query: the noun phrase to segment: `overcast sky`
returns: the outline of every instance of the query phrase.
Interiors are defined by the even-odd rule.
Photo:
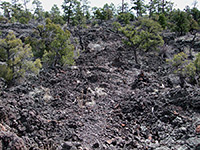
[[[111,4],[109,3],[113,3],[117,6],[120,5],[122,0],[87,0],[90,1],[90,6],[95,7],[93,6],[101,7],[106,3]],[[40,0],[42,3],[44,10],[45,10],[49,11],[54,4],[57,4],[60,8],[64,0]],[[174,3],[175,8],[180,8],[182,11],[188,4],[188,6],[192,6],[192,5],[194,1],[195,0],[169,0]],[[198,9],[200,9],[200,1],[198,0],[197,0],[198,4]],[[3,1],[7,1],[11,2],[11,0],[0,0],[0,2]],[[127,1],[130,5],[130,0],[125,0],[126,3]],[[147,2],[150,0],[144,0]],[[18,0],[21,1],[23,0]]]
[[[90,4],[93,8],[94,6],[101,7],[106,3],[114,3],[116,6],[120,4],[122,0],[89,0],[90,2]],[[172,3],[173,1],[176,8],[180,8],[181,10],[185,8],[185,6],[190,5],[188,6],[192,6],[192,5],[194,1],[195,0],[171,0]],[[50,10],[50,8],[51,8],[53,4],[62,5],[62,4],[64,0],[40,0],[42,3],[45,10]],[[199,0],[196,1],[198,2],[199,1],[198,6],[199,10],[200,8],[200,2]],[[126,0],[124,1],[130,3],[130,0]],[[150,0],[145,0],[148,1]]]

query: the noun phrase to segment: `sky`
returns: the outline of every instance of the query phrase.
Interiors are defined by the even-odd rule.
[[[104,7],[102,6],[106,3],[111,4],[109,3],[114,3],[116,7],[120,5],[122,0],[87,0],[90,1],[90,6],[93,7],[95,6],[100,7]],[[44,10],[49,11],[54,4],[57,4],[61,9],[61,5],[62,5],[64,0],[40,0],[40,3],[41,1],[44,9]],[[174,3],[175,8],[180,8],[182,11],[187,5],[191,7],[194,1],[195,0],[169,0]],[[197,0],[198,4],[198,9],[200,9],[200,0]],[[11,2],[11,0],[0,0],[0,2],[2,1],[6,1]],[[130,5],[130,0],[124,0],[124,1],[129,3]],[[148,2],[150,0],[144,0]],[[31,4],[30,2],[29,6]],[[23,0],[18,0],[21,1]]]
[[[109,3],[114,3],[116,7],[117,6],[120,5],[122,0],[87,0],[90,1],[90,5],[93,7],[95,6],[100,7],[104,7],[102,6],[106,3],[111,4]],[[188,6],[192,6],[192,5],[194,1],[195,0],[169,0],[174,3],[175,8],[180,8],[182,11],[188,4]],[[58,4],[56,5],[61,6],[64,0],[40,0],[42,3],[45,10],[50,10],[53,5],[54,4]],[[200,9],[200,1],[198,0],[197,0],[198,4],[198,9]],[[126,0],[124,1],[130,3],[130,0]],[[148,1],[150,0],[145,0]]]

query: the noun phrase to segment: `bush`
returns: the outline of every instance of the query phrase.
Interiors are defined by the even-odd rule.
[[[28,18],[22,17],[19,19],[19,22],[22,24],[28,24],[29,20]]]
[[[11,32],[10,32],[5,39],[0,39],[0,50],[1,70],[0,77],[2,77],[8,82],[14,81],[16,79],[22,77],[24,77],[25,73],[27,73],[30,71],[36,74],[38,74],[41,67],[42,67],[41,64],[40,60],[38,59],[35,61],[33,61],[33,54],[30,45],[24,45],[21,40],[16,38],[14,34]]]
[[[112,25],[114,30],[118,32],[118,31],[121,27],[121,24],[118,22],[114,22]]]
[[[167,24],[167,20],[164,14],[160,14],[159,17],[158,21],[164,30],[166,28]]]
[[[189,32],[190,27],[190,23],[188,19],[187,13],[179,10],[178,10],[174,12],[173,11],[172,22],[174,24],[172,30],[173,31],[177,32],[179,35],[183,35],[187,33],[188,32]]]
[[[67,30],[63,31],[60,25],[54,24],[50,19],[46,19],[46,24],[44,25],[40,25],[38,26],[36,31],[35,32],[35,37],[30,37],[26,39],[26,42],[31,44],[35,57],[40,58],[42,59],[43,63],[44,63],[48,66],[56,66],[57,64],[62,65],[73,65],[74,63],[74,47],[70,42],[70,32]]]
[[[125,24],[129,24],[131,22],[129,21],[133,19],[133,15],[129,13],[120,13],[117,17],[118,21]]]
[[[183,52],[179,53],[175,55],[174,55],[173,59],[169,60],[167,60],[172,66],[173,69],[175,74],[177,74],[182,77],[183,77],[189,82],[193,84],[199,83],[200,64],[200,53],[197,54],[195,60],[190,60],[186,59],[189,57]]]
[[[0,23],[6,23],[10,21],[6,18],[2,16],[0,16]]]
[[[160,35],[161,30],[162,32],[162,27],[156,22],[152,20],[148,19],[142,19],[135,23],[136,26],[134,26],[126,25],[125,27],[121,27],[119,30],[124,34],[127,39],[123,41],[125,42],[125,44],[132,47],[134,51],[134,54],[136,63],[138,63],[137,59],[137,55],[136,51],[138,50],[142,50],[147,52],[151,50],[157,50],[157,47],[162,45],[165,43]]]

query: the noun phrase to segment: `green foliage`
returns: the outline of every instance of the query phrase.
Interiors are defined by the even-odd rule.
[[[196,71],[199,75],[200,71],[200,53],[198,53],[195,60],[194,61],[194,66],[196,67]]]
[[[30,45],[23,45],[22,41],[21,40],[16,38],[14,34],[11,32],[10,32],[5,39],[0,39],[0,62],[3,62],[0,64],[2,68],[2,72],[0,74],[1,78],[2,77],[9,82],[20,77],[24,77],[25,73],[26,73],[29,71],[36,73],[39,73],[39,69],[41,68],[41,64],[39,59],[35,61],[32,61],[33,57],[32,51]]]
[[[8,2],[2,2],[0,3],[0,7],[3,11],[4,18],[5,17],[9,19],[11,18],[11,4]]]
[[[167,20],[164,14],[160,14],[159,17],[158,21],[164,30],[166,28],[167,24]]]
[[[62,7],[64,11],[64,18],[69,24],[71,20],[73,18],[74,18],[76,10],[77,10],[78,5],[80,5],[80,2],[76,0],[64,0],[64,2],[62,6]]]
[[[33,0],[32,5],[35,5],[34,16],[36,20],[41,21],[42,21],[44,17],[44,13],[43,9],[42,4],[39,0]]]
[[[144,4],[144,0],[130,0],[133,2],[134,6],[131,8],[134,9],[136,11],[137,17],[141,17],[146,11],[145,5]]]
[[[187,13],[179,10],[173,12],[172,22],[174,25],[172,29],[174,31],[180,34],[180,35],[184,35],[185,33],[189,32],[190,27],[190,23],[188,19]]]
[[[111,3],[110,5],[106,4],[102,7],[104,8],[95,8],[97,7],[93,8],[93,9],[94,13],[93,11],[95,19],[106,20],[111,20],[109,19],[113,18],[113,16],[115,9],[114,5]]]
[[[64,11],[64,20],[73,25],[73,26],[80,25],[78,26],[83,26],[83,28],[86,24],[87,19],[91,18],[90,17],[89,10],[89,8],[87,0],[82,0],[81,2],[77,0],[64,0],[64,2],[62,6],[62,7]]]
[[[40,25],[37,27],[37,31],[35,33],[35,37],[30,38],[26,39],[26,42],[31,44],[32,48],[33,46],[33,51],[36,58],[41,58],[43,62],[49,66],[49,65],[54,66],[58,64],[60,65],[64,65],[68,64],[69,65],[73,65],[74,63],[74,47],[70,42],[69,37],[70,39],[70,33],[68,30],[64,31],[60,26],[61,25],[54,24],[50,19],[46,19],[46,24],[44,25]]]
[[[61,17],[60,11],[57,5],[53,5],[53,7],[51,9],[49,17],[52,21],[52,22],[56,24],[60,24],[63,25],[65,23],[62,16]]]
[[[143,50],[147,51],[152,50],[157,50],[157,47],[163,45],[164,43],[164,42],[160,34],[162,30],[162,28],[159,23],[156,22],[150,19],[142,19],[140,20],[135,24],[139,27],[138,28],[139,34],[141,39],[140,46]]]
[[[112,25],[114,30],[118,32],[121,27],[121,24],[118,22],[114,22]]]
[[[182,73],[183,71],[184,76],[188,76],[192,82],[193,79],[194,81],[194,79],[196,75],[196,69],[197,69],[193,62],[192,62],[188,64],[187,64],[183,70]]]
[[[8,21],[8,19],[2,16],[0,16],[0,23],[7,23]]]
[[[171,12],[173,9],[173,3],[169,1],[165,0],[150,0],[149,5],[148,3],[147,7],[149,11],[149,14],[150,18],[155,14],[159,15],[161,14],[165,14],[163,15],[168,16]]]
[[[23,24],[27,24],[29,20],[30,19],[24,18],[26,17],[21,17],[19,20],[20,23]]]
[[[127,40],[124,41],[126,45],[133,47],[134,50],[135,60],[137,64],[137,57],[136,50],[141,50],[145,51],[156,50],[158,46],[164,45],[163,44],[164,42],[161,36],[159,35],[162,30],[162,27],[156,22],[152,20],[148,19],[141,19],[143,20],[139,20],[136,24],[135,23],[136,27],[132,25],[133,26],[128,25],[124,27],[121,27],[120,31],[126,36]]]
[[[1,72],[0,73],[0,77],[4,78],[7,82],[10,82],[13,78],[13,73],[11,69],[5,64],[0,64]]]
[[[187,56],[184,52],[180,52],[182,53],[179,53],[175,55],[174,56],[172,60],[166,60],[172,64],[172,66],[179,70],[182,70],[187,62],[186,61],[188,57]]]
[[[118,21],[125,24],[129,24],[131,20],[132,22],[134,19],[134,15],[130,13],[120,13],[117,17]]]
[[[190,13],[193,17],[193,18],[195,21],[200,23],[200,10],[199,10],[195,7],[191,9]],[[199,23],[199,25],[200,25],[200,24]]]
[[[32,16],[31,12],[28,12],[28,10],[24,11],[26,10],[23,10],[23,8],[21,4],[17,4],[17,1],[16,0],[12,1],[12,3],[14,5],[9,4],[11,3],[6,2],[2,2],[0,5],[1,5],[1,9],[3,9],[4,15],[4,17],[8,20],[10,21],[8,22],[14,23],[18,21],[21,23],[25,24],[28,23]]]
[[[190,27],[189,31],[191,32],[200,30],[200,26],[198,24],[198,22],[197,22],[193,19],[191,17],[190,22]]]
[[[195,60],[190,60],[186,59],[189,57],[183,52],[179,53],[175,55],[174,55],[173,59],[169,60],[167,60],[172,66],[175,74],[177,74],[187,79],[191,83],[197,83],[200,81],[197,81],[199,77],[200,69],[200,53],[197,54]]]

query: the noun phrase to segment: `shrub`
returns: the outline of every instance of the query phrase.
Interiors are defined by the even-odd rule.
[[[160,46],[164,44],[164,42],[161,36],[160,35],[160,31],[162,31],[162,27],[156,22],[152,20],[148,19],[140,19],[135,25],[137,26],[132,25],[128,25],[124,27],[121,27],[120,30],[125,36],[128,39],[124,40],[125,44],[132,47],[134,51],[134,55],[136,63],[138,63],[137,59],[137,55],[136,51],[138,50],[142,50],[147,52],[151,50],[156,50],[158,46]]]
[[[167,60],[172,66],[173,69],[175,74],[177,74],[182,77],[183,77],[189,82],[193,84],[199,83],[200,64],[200,53],[197,54],[195,59],[194,60],[190,60],[186,59],[189,57],[183,52],[182,52],[180,53],[179,53],[175,55],[174,55],[173,59],[169,60]]]
[[[38,59],[35,61],[33,61],[33,54],[30,45],[24,45],[21,40],[16,38],[14,34],[11,32],[10,32],[5,39],[0,39],[0,52],[1,70],[0,77],[2,77],[8,82],[14,81],[16,79],[20,77],[24,77],[25,73],[27,73],[30,71],[36,74],[40,73],[39,72],[39,69],[42,67],[39,59]]]
[[[125,24],[129,24],[131,19],[132,19],[132,14],[128,13],[120,13],[117,17],[118,21]]]
[[[23,24],[27,24],[29,21],[29,19],[24,17],[21,17],[19,20],[20,23]]]
[[[54,24],[50,19],[46,19],[46,24],[44,25],[40,25],[38,26],[36,31],[35,32],[35,37],[30,37],[26,39],[26,42],[31,44],[35,57],[40,58],[42,59],[43,63],[44,63],[48,66],[54,66],[58,64],[60,65],[64,65],[68,64],[69,65],[73,65],[74,63],[74,47],[70,42],[70,32],[67,30],[64,31],[60,26],[61,25]]]

